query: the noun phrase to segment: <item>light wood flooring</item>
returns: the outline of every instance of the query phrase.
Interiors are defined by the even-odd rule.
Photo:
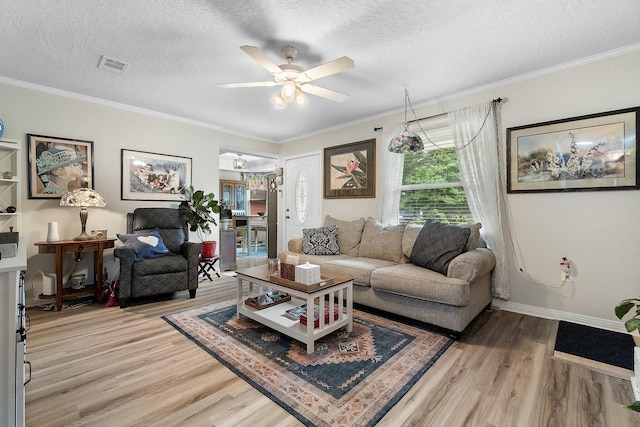
[[[31,320],[27,357],[32,365],[32,380],[26,387],[26,426],[252,426],[300,426],[301,422],[239,378],[161,319],[162,315],[234,297],[235,281],[201,282],[196,299],[189,299],[187,292],[177,293],[170,299],[135,305],[123,310],[94,304],[58,313],[34,308],[27,310]],[[382,420],[378,426],[613,426],[640,426],[640,415],[622,407],[634,400],[630,381],[551,358],[557,322],[504,311],[495,310],[482,313],[465,333]]]

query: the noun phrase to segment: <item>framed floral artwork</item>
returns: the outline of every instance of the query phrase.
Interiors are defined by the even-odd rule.
[[[511,128],[507,129],[507,193],[525,192],[617,190],[638,189],[637,144],[637,136],[640,131],[638,119],[639,107],[631,108]]]
[[[370,139],[353,143],[325,148],[324,153],[324,198],[375,198],[375,139]]]

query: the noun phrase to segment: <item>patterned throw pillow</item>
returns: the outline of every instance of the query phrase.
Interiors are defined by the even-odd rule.
[[[302,253],[310,255],[336,255],[340,253],[338,242],[338,227],[334,225],[314,228],[303,229]]]
[[[154,230],[146,233],[134,234],[117,234],[118,239],[126,246],[131,247],[136,254],[135,261],[139,261],[146,258],[152,258],[169,254],[170,252],[165,245],[158,231]]]

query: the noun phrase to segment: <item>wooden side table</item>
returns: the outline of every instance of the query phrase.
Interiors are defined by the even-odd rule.
[[[39,253],[48,253],[55,254],[56,268],[56,296],[40,295],[39,298],[55,298],[56,306],[56,311],[62,311],[62,300],[89,295],[93,295],[98,302],[102,296],[103,284],[103,253],[104,249],[113,248],[116,238],[111,239],[100,239],[80,241],[76,240],[64,240],[52,242],[36,242],[34,245],[39,247]],[[82,289],[63,288],[63,255],[67,253],[77,253],[80,252],[93,252],[94,266],[94,285],[87,285]]]

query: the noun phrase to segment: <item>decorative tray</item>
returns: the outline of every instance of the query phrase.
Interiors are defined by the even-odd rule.
[[[322,287],[326,286],[333,285],[335,282],[334,278],[323,276],[321,276],[321,281],[313,284],[308,285],[303,283],[290,280],[279,276],[269,275],[269,280],[274,283],[282,285],[293,289],[307,292],[314,291]]]
[[[259,300],[260,297],[250,297],[245,300],[245,305],[249,306],[256,309],[263,309],[283,303],[291,300],[291,296],[287,294],[281,294],[281,298],[279,300],[270,302],[269,303],[261,304]]]

